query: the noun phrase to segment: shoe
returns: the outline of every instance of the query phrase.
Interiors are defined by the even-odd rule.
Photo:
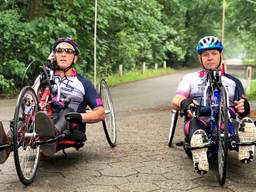
[[[240,142],[240,143],[247,142],[252,142],[256,140],[256,128],[254,123],[250,118],[246,117],[241,120],[241,121],[238,128],[238,135]],[[238,158],[241,162],[245,163],[249,163],[253,161],[255,146],[253,143],[252,145],[248,145],[242,146],[244,145],[239,145],[238,150]]]
[[[0,120],[0,146],[3,145],[8,144],[10,143],[8,138],[4,130],[4,128],[2,123]],[[4,163],[8,158],[11,151],[11,147],[10,147],[0,150],[0,164]]]
[[[198,174],[205,174],[207,173],[209,169],[209,165],[208,161],[207,152],[208,148],[203,148],[199,149],[191,149],[193,162],[194,167]],[[204,145],[204,144],[208,143],[208,138],[204,130],[200,129],[197,129],[193,134],[190,141],[190,147],[199,147]]]
[[[55,129],[54,125],[52,121],[47,115],[47,114],[41,111],[37,113],[35,117],[35,126],[36,132],[40,138],[41,141],[44,141],[50,138],[54,138],[56,135]],[[45,156],[49,156],[53,155],[56,151],[56,149],[57,145],[55,141],[54,143],[49,143],[40,145],[40,149],[41,153]]]

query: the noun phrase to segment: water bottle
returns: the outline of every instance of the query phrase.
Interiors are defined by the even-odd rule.
[[[220,97],[219,90],[215,89],[214,92],[214,96],[218,104],[219,102],[220,104]]]
[[[24,114],[28,115],[31,114],[32,110],[32,105],[30,104],[26,105],[28,104],[25,104],[24,109]]]
[[[51,88],[48,87],[44,88],[44,90],[42,96],[40,100],[40,104],[41,110],[47,113],[47,115],[51,116],[53,113],[48,103],[50,95],[50,89]]]

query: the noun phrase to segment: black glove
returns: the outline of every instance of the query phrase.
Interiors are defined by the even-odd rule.
[[[244,117],[250,114],[250,105],[247,99],[243,97],[243,98],[240,99],[244,99],[244,112],[242,113],[237,112],[240,117]]]
[[[74,112],[70,112],[66,114],[65,117],[66,120],[72,123],[78,123],[82,122],[82,117],[80,113]]]
[[[190,106],[191,103],[192,105],[193,101],[191,98],[187,98],[189,99],[185,99],[181,101],[180,105],[180,109],[183,114],[187,115],[187,110],[191,109],[190,108],[189,106]]]

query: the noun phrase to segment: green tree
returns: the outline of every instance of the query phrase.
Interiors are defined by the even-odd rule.
[[[161,64],[165,59],[170,67],[191,66],[198,63],[195,51],[196,42],[204,35],[215,35],[221,38],[222,0],[214,1],[210,0],[192,1],[170,0],[149,0],[145,1],[137,0],[99,0],[98,4],[97,37],[97,67],[98,75],[105,76],[115,72],[121,63],[126,70],[132,70],[140,67],[142,62],[146,62],[149,67],[153,67],[155,63]],[[12,92],[27,84],[32,84],[40,69],[40,65],[46,62],[46,58],[50,52],[50,47],[58,37],[71,36],[78,42],[81,52],[80,59],[76,66],[80,73],[92,78],[93,72],[93,58],[94,18],[94,1],[88,0],[72,0],[52,1],[40,0],[36,1],[30,0],[4,0],[0,6],[0,46],[1,50],[0,57],[1,61],[0,68],[0,92]],[[254,58],[256,26],[254,22],[256,4],[243,0],[231,1],[227,0],[225,38],[225,57],[240,56]]]
[[[256,59],[255,53],[256,43],[255,39],[256,29],[256,25],[254,21],[256,14],[255,15],[256,8],[256,4],[249,1],[238,0],[236,1],[228,1],[228,5],[226,11],[226,35],[225,39],[227,39],[227,46],[228,54],[230,57],[234,56],[242,58],[247,58]]]

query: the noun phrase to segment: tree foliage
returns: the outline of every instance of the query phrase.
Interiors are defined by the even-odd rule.
[[[193,0],[189,1],[173,0],[98,0],[97,39],[97,71],[102,77],[116,72],[119,64],[123,64],[125,71],[140,68],[142,62],[146,62],[149,67],[153,67],[155,63],[161,64],[165,60],[170,67],[195,65],[197,63],[195,51],[195,46],[199,38],[205,35],[215,35],[221,37],[222,0],[203,0],[199,1]],[[1,50],[0,55],[1,62],[0,67],[0,92],[12,91],[32,82],[39,71],[39,67],[44,63],[56,38],[66,36],[71,36],[78,42],[81,53],[80,59],[76,66],[80,73],[91,77],[93,73],[94,25],[94,0],[64,0],[60,1],[32,0],[4,0],[0,6],[0,46]],[[227,6],[225,36],[225,54],[229,56],[238,55],[243,51],[243,56],[255,57],[254,54],[256,27],[254,20],[256,6],[247,1],[242,0],[232,1],[227,0]]]
[[[253,1],[235,0],[237,1],[228,1],[226,14],[227,13],[226,25],[227,35],[227,44],[230,50],[229,55],[232,56],[236,55],[243,59],[256,59],[255,51],[256,45],[256,40],[255,42],[256,34],[256,23],[254,22],[256,14],[256,3]]]

